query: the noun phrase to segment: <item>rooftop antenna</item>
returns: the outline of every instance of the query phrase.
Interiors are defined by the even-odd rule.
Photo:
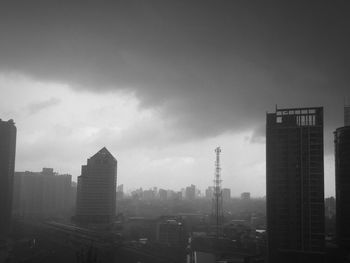
[[[215,166],[214,188],[213,203],[213,213],[215,221],[216,231],[216,237],[218,238],[220,235],[220,227],[223,221],[223,204],[222,193],[221,184],[222,182],[221,177],[221,173],[220,158],[221,148],[217,147],[215,150],[216,155]]]

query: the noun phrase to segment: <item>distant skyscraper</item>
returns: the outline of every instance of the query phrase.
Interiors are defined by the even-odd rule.
[[[323,107],[310,108],[276,109],[276,113],[267,113],[266,142],[266,191],[267,213],[268,248],[269,262],[321,262],[324,249],[324,173],[323,140]]]
[[[348,252],[349,254],[350,248],[350,107],[345,107],[344,127],[338,128],[334,133],[335,150],[335,154],[336,198],[336,236],[339,247],[343,252]]]
[[[108,150],[104,147],[87,161],[87,165],[83,165],[81,176],[78,177],[77,198],[77,207],[76,218],[79,223],[109,223],[114,220],[116,213],[116,192],[117,170],[117,161]]]
[[[0,120],[0,235],[6,234],[10,226],[12,205],[13,185],[13,181],[15,162],[16,138],[16,128],[13,121],[14,120],[4,121]]]

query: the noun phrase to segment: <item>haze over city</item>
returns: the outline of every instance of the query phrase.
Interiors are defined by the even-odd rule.
[[[179,0],[65,1],[59,0],[8,1],[0,1],[0,262],[75,263],[350,263],[350,69],[350,5],[348,1],[329,1]]]
[[[267,3],[242,1],[152,1],[152,4],[134,1],[100,3],[72,1],[62,6],[61,1],[29,1],[19,4],[15,1],[3,1],[0,5],[0,110],[2,119],[14,119],[17,127],[16,171],[39,171],[43,167],[53,167],[61,173],[71,173],[75,181],[87,158],[105,146],[118,158],[118,183],[123,183],[126,189],[157,187],[179,189],[192,183],[203,189],[212,184],[214,169],[214,150],[216,146],[222,146],[222,172],[223,186],[232,189],[232,196],[238,196],[243,191],[251,192],[253,196],[265,196],[265,111],[274,111],[276,105],[283,107],[324,106],[325,180],[325,196],[334,195],[333,131],[342,124],[344,99],[348,94],[349,29],[348,6],[319,1],[315,3],[299,1]]]

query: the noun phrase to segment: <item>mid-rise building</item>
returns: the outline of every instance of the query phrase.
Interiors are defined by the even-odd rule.
[[[212,199],[213,197],[214,191],[214,187],[211,186],[209,187],[205,190],[205,197],[208,199]]]
[[[164,189],[159,189],[159,196],[160,200],[165,201],[167,200],[168,196],[168,191]]]
[[[124,188],[123,184],[119,185],[117,187],[117,197],[116,195],[117,201],[119,200],[122,200],[124,197]]]
[[[95,223],[110,223],[115,219],[116,213],[116,194],[117,172],[117,161],[105,147],[87,160],[87,165],[83,165],[82,168],[81,174],[78,178],[77,196],[76,219],[79,222],[84,224]]]
[[[134,199],[139,199],[143,198],[143,190],[144,189],[141,188],[131,191],[131,197]]]
[[[181,191],[173,191],[169,190],[171,191],[168,190],[167,195],[167,199],[174,200],[182,200],[184,199],[183,192]]]
[[[143,199],[146,200],[154,200],[155,198],[155,193],[153,189],[148,189],[150,190],[144,190],[143,193]]]
[[[223,188],[222,191],[222,197],[224,202],[226,202],[230,201],[231,197],[231,189],[227,188]]]
[[[350,249],[350,178],[350,106],[346,106],[345,109],[344,119],[345,117],[344,127],[339,128],[334,132],[335,154],[335,166],[336,188],[336,238],[338,245],[342,252],[346,252],[349,253]]]
[[[3,121],[0,118],[0,236],[6,234],[10,228],[11,218],[12,205],[13,185],[13,180],[15,164],[16,140],[16,135],[17,131],[13,120]]]
[[[185,244],[185,231],[184,226],[182,222],[176,219],[165,219],[163,220],[157,224],[156,236],[157,242],[173,246],[181,246]]]
[[[171,190],[167,189],[169,190],[165,190],[167,191],[167,199],[173,199],[175,194],[175,191]]]
[[[281,262],[322,262],[323,258],[325,236],[324,231],[324,164],[323,141],[323,107],[310,108],[276,109],[276,113],[267,113],[266,140],[266,194],[267,216],[268,255],[270,263]]]
[[[185,194],[187,200],[195,200],[196,196],[196,189],[195,185],[191,184],[193,185],[186,187]]]
[[[70,197],[71,205],[71,210],[70,214],[73,215],[75,215],[76,207],[77,191],[77,182],[73,181],[71,183],[71,193]]]
[[[74,203],[74,190],[72,187],[72,176],[69,174],[59,174],[54,172],[52,168],[43,168],[41,172],[32,172],[28,171],[22,172],[15,172],[14,181],[14,190],[13,215],[26,218],[69,218],[72,216]]]
[[[251,196],[250,197],[250,192],[245,192],[241,193],[241,199],[244,200],[250,200]]]

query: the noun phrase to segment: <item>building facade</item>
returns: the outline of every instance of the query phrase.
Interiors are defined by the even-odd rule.
[[[168,191],[164,189],[159,189],[159,199],[162,201],[166,201],[168,198]]]
[[[205,197],[208,199],[212,199],[214,194],[214,187],[210,186],[205,190]]]
[[[223,188],[222,191],[222,197],[224,202],[227,202],[231,200],[231,189],[227,188]]]
[[[281,262],[322,262],[324,249],[324,164],[323,141],[323,107],[310,108],[276,109],[276,113],[267,113],[266,140],[266,195],[267,215],[268,255],[270,263]]]
[[[242,193],[241,194],[241,199],[244,200],[250,200],[251,198],[250,192],[244,192]]]
[[[186,199],[189,200],[195,200],[196,198],[196,189],[195,185],[191,184],[191,186],[186,187],[185,194]]]
[[[15,164],[16,140],[16,135],[17,131],[13,120],[3,121],[0,118],[0,236],[6,234],[10,228],[11,218],[12,205],[13,185],[13,180]]]
[[[23,218],[59,218],[68,219],[73,215],[74,195],[72,184],[72,176],[69,174],[58,174],[51,168],[43,168],[41,172],[32,172],[28,171],[22,172],[15,172],[14,180],[13,211],[13,215]]]
[[[157,225],[156,234],[156,238],[157,242],[165,244],[172,246],[181,246],[186,243],[185,242],[186,240],[185,235],[185,231],[184,226],[182,222],[176,219],[165,219],[160,221]]]
[[[87,165],[83,165],[81,174],[78,178],[77,195],[76,216],[76,220],[81,223],[110,223],[115,219],[116,213],[116,194],[117,172],[117,161],[108,150],[104,147],[92,157],[87,160]]]
[[[122,183],[121,185],[117,186],[117,194],[116,199],[117,197],[117,203],[118,201],[118,200],[122,200],[124,197],[124,187]]]
[[[350,107],[345,107],[345,118],[344,127],[339,128],[334,132],[335,154],[335,165],[336,187],[336,237],[338,245],[341,251],[349,253],[350,249],[350,178]]]

